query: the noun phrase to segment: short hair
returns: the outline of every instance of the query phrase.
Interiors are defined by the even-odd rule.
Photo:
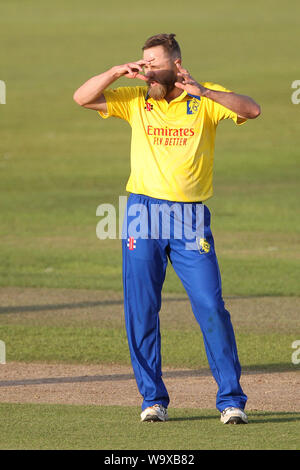
[[[162,46],[167,54],[174,58],[181,58],[181,52],[180,47],[178,43],[175,39],[176,34],[170,33],[172,34],[159,34],[152,36],[146,40],[146,41],[142,49],[143,51],[150,48],[157,46]]]

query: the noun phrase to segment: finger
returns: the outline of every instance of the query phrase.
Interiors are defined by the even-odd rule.
[[[127,70],[124,75],[128,78],[132,79],[136,78],[137,74],[138,76],[138,71],[134,71],[130,69],[127,69]]]
[[[139,79],[145,81],[147,81],[147,79],[144,75],[137,73],[139,72],[133,71],[127,71],[129,72],[125,74],[126,77],[132,79]]]
[[[133,71],[131,67],[127,66],[125,67],[126,73],[127,74],[132,75],[133,73]]]
[[[142,68],[140,64],[136,63],[128,63],[127,65],[132,69],[134,70],[135,69],[142,71]]]
[[[178,88],[185,90],[186,87],[185,84],[184,84],[180,82],[175,82],[175,83],[174,85]]]
[[[178,76],[186,80],[191,80],[192,78],[190,74],[186,69],[182,69],[182,71],[178,72],[177,75]]]
[[[147,81],[147,79],[144,75],[140,74],[137,74],[135,78],[145,81]]]
[[[150,63],[155,59],[153,58],[149,59],[145,60],[147,59],[142,59],[136,62],[137,64],[144,65],[148,63]]]
[[[151,64],[151,62],[155,59],[147,60],[142,59],[138,61],[133,63],[131,63],[127,64],[134,68],[138,68],[138,70],[142,71],[144,66],[147,65]]]
[[[180,63],[178,62],[176,62],[176,65],[179,70],[182,70],[183,69]]]
[[[138,74],[139,70],[140,71],[142,72],[143,70],[140,66],[138,67],[135,66],[135,64],[126,64],[126,69],[128,74],[132,76],[134,75],[134,76]]]
[[[182,67],[179,63],[176,63],[177,67],[180,72],[180,73],[187,74],[188,74],[188,71]]]
[[[181,77],[185,79],[191,79],[191,75],[187,72],[179,72],[178,71],[177,76]]]
[[[185,85],[189,84],[192,85],[196,85],[196,83],[194,79],[188,74],[184,74],[178,73],[177,75],[182,78],[182,83],[187,84]]]

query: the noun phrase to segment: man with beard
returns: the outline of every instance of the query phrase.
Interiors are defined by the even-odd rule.
[[[124,219],[122,238],[125,324],[133,369],[139,390],[143,398],[141,421],[167,421],[168,415],[169,394],[162,379],[159,313],[161,306],[161,295],[168,259],[181,280],[190,300],[193,312],[202,332],[209,365],[218,386],[216,406],[221,413],[221,423],[247,423],[247,416],[244,411],[247,398],[240,385],[241,371],[232,323],[222,297],[221,280],[210,225],[210,212],[203,202],[212,196],[212,175],[215,134],[218,123],[224,119],[231,119],[238,125],[260,115],[260,107],[248,96],[236,94],[221,86],[210,82],[196,82],[182,65],[180,48],[173,34],[159,34],[149,38],[143,46],[143,59],[114,67],[84,83],[74,94],[74,100],[83,107],[96,110],[103,119],[112,116],[126,120],[132,126],[131,159],[131,172],[126,188],[130,194]],[[146,86],[107,88],[121,77],[143,80]]]

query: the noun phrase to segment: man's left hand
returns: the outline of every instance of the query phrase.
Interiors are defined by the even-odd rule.
[[[206,93],[208,89],[204,87],[194,80],[187,70],[182,67],[178,62],[177,64],[178,72],[178,76],[181,80],[177,82],[175,82],[175,86],[187,92],[188,94],[200,96],[205,96],[205,91]]]

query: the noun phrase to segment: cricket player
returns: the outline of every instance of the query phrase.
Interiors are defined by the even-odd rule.
[[[212,180],[215,136],[218,123],[224,119],[232,119],[236,125],[241,125],[248,119],[253,119],[260,115],[260,106],[248,96],[237,94],[216,83],[196,81],[183,66],[180,47],[173,34],[159,34],[148,38],[143,47],[143,59],[115,66],[104,72],[89,79],[74,94],[74,99],[79,105],[95,111],[104,119],[115,117],[127,121],[132,129],[131,152],[131,171],[126,190],[130,193],[124,219],[122,240],[124,301],[125,321],[131,360],[138,388],[143,398],[141,421],[167,421],[168,415],[169,395],[162,379],[159,313],[161,306],[161,294],[168,262],[172,264],[189,297],[194,315],[201,329],[209,365],[218,386],[216,405],[221,414],[221,422],[238,424],[249,422],[244,410],[247,398],[240,385],[241,370],[232,323],[222,297],[221,279],[210,224],[210,212],[204,202],[213,195]],[[121,77],[141,80],[141,86],[116,87],[115,82]],[[139,213],[139,224],[135,220]]]

